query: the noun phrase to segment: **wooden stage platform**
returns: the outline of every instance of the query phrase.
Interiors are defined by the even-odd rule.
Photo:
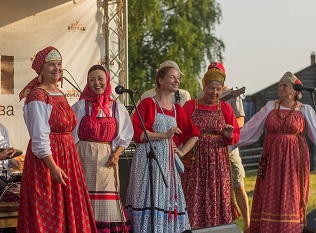
[[[7,228],[12,228],[17,226],[17,222],[18,210],[19,203],[17,202],[13,202],[15,203],[0,203],[0,229]]]

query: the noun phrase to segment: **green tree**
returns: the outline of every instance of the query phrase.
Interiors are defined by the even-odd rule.
[[[172,60],[178,63],[181,70],[185,75],[182,79],[181,88],[188,90],[195,97],[200,89],[199,78],[200,74],[205,71],[209,61],[222,61],[222,51],[224,51],[224,43],[219,39],[214,36],[213,32],[215,25],[220,23],[221,15],[221,10],[220,6],[216,1],[212,0],[148,0],[144,1],[134,0],[128,1],[128,19],[129,79],[129,84],[130,88],[139,90],[141,93],[155,86],[155,75],[160,63],[167,60]]]

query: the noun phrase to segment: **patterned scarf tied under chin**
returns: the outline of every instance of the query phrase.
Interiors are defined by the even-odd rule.
[[[109,108],[110,110],[110,101],[112,101],[111,97],[110,99],[111,91],[110,77],[109,72],[105,71],[106,77],[106,88],[103,94],[98,95],[94,93],[89,84],[87,83],[82,93],[81,94],[79,99],[84,99],[92,103],[91,120],[94,120],[100,109],[101,108],[108,118],[110,115]]]
[[[50,46],[40,51],[36,54],[32,64],[32,67],[36,72],[38,76],[31,80],[22,90],[19,94],[20,101],[24,98],[37,86],[42,82],[42,78],[40,75],[43,69],[43,65],[49,61],[58,60],[62,61],[62,57],[59,51],[55,48],[51,46]],[[58,81],[62,81],[62,73],[61,76]]]

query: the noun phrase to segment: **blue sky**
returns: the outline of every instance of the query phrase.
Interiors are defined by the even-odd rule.
[[[222,9],[222,19],[220,24],[215,27],[215,35],[224,41],[226,48],[224,54],[224,64],[227,76],[226,84],[231,87],[246,87],[246,94],[252,94],[277,82],[286,71],[297,72],[307,67],[311,64],[310,57],[311,53],[316,50],[316,0],[266,0],[262,1],[256,0],[217,0]]]

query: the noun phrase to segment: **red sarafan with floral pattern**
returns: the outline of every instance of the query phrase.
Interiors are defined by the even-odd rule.
[[[276,232],[285,233],[298,233],[302,232],[306,220],[305,217],[308,198],[310,160],[308,146],[304,134],[306,122],[301,111],[288,110],[275,108],[269,114],[266,121],[266,135],[263,148],[263,156],[267,160],[264,177],[262,178],[257,178],[252,207],[250,230],[251,233],[272,233]]]
[[[73,137],[71,133],[77,122],[76,117],[63,94],[58,96],[50,95],[42,89],[36,88],[27,96],[25,104],[34,104],[34,101],[45,103],[38,105],[51,108],[51,113],[48,122],[50,129],[49,136],[51,149],[53,158],[56,164],[65,172],[68,177],[65,181],[67,185],[63,186],[51,178],[50,172],[43,161],[32,152],[32,142],[30,139],[26,154],[21,187],[21,196],[19,210],[17,232],[40,233],[71,233],[86,232],[84,233],[96,232],[96,227],[81,164],[79,160]]]
[[[195,229],[232,223],[236,209],[233,198],[231,178],[230,164],[227,145],[228,143],[221,133],[226,123],[234,125],[238,130],[234,132],[233,143],[239,139],[239,130],[235,115],[227,102],[220,102],[211,106],[207,106],[199,104],[194,100],[189,100],[183,107],[191,117],[193,122],[200,130],[201,134],[192,154],[194,158],[187,166],[181,177],[184,192],[191,226]]]

